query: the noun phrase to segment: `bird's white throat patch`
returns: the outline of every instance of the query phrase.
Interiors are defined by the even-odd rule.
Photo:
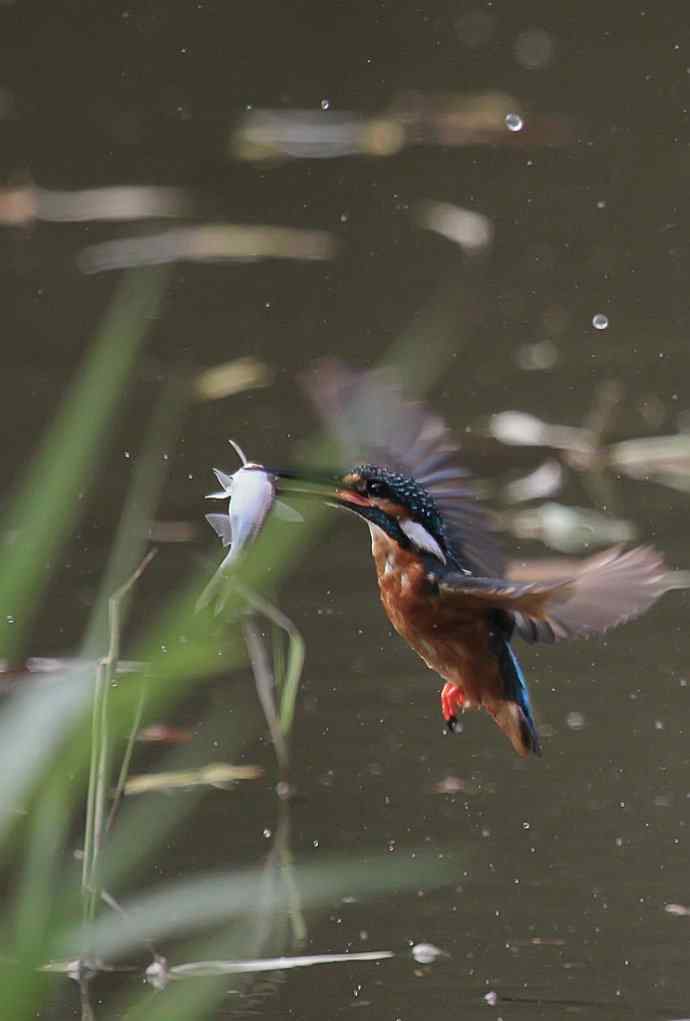
[[[399,520],[400,527],[416,548],[422,551],[430,553],[436,557],[445,565],[446,563],[446,558],[438,543],[432,535],[425,529],[423,525],[408,518]]]
[[[445,556],[438,543],[430,533],[419,523],[407,518],[397,520],[399,526],[418,551],[430,553],[445,565],[447,561]],[[392,568],[397,546],[379,526],[369,523],[372,540],[372,553],[376,554],[377,545],[383,542],[389,549],[386,566]]]

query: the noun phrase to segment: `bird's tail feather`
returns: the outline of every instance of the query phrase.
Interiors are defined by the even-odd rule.
[[[504,698],[491,707],[491,712],[497,724],[506,735],[517,752],[523,757],[532,753],[541,756],[541,747],[538,733],[533,716],[527,685],[523,672],[508,640],[503,638],[498,652],[499,658],[499,667],[504,686]]]

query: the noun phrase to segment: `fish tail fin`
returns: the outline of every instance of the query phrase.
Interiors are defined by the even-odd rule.
[[[215,615],[221,613],[227,602],[230,579],[228,568],[233,553],[230,553],[215,572],[197,599],[195,606],[195,613],[205,609],[213,602]]]

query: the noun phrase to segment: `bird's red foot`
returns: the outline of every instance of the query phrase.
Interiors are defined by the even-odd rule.
[[[465,698],[462,689],[456,684],[448,681],[444,686],[441,693],[441,698],[442,714],[449,732],[454,733],[458,728],[458,724],[457,713],[463,711]]]

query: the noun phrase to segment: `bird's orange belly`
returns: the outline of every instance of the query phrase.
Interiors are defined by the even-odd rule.
[[[411,646],[429,667],[446,680],[458,685],[464,692],[466,708],[481,704],[501,691],[497,660],[489,648],[489,623],[485,614],[474,609],[465,611],[455,605],[449,607],[442,599],[431,594],[426,580],[424,567],[418,558],[389,541],[374,537],[372,543],[382,604],[394,628]]]

